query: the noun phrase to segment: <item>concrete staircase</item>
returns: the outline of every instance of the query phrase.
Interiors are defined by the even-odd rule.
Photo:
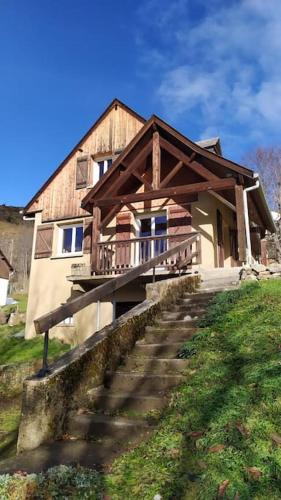
[[[0,465],[0,472],[19,470],[35,472],[60,463],[69,464],[78,463],[87,467],[104,468],[118,455],[149,436],[157,420],[157,414],[168,404],[170,391],[184,380],[184,372],[190,360],[177,359],[178,354],[184,342],[191,338],[196,331],[196,320],[204,314],[209,303],[218,291],[237,286],[237,277],[239,273],[237,269],[213,273],[204,271],[202,286],[197,294],[186,294],[168,310],[164,310],[153,326],[147,326],[144,338],[137,343],[129,355],[123,360],[116,372],[106,374],[104,386],[91,389],[86,395],[82,408],[69,415],[65,435],[63,440],[44,445],[33,451],[25,453]]]

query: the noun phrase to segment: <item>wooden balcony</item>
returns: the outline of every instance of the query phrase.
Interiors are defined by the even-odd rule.
[[[173,248],[185,240],[191,240],[185,249],[176,255],[170,257],[157,266],[157,270],[171,273],[176,271],[185,269],[201,263],[201,237],[200,233],[194,232],[178,235],[166,235],[129,239],[116,241],[116,240],[98,243],[98,270],[93,274],[96,276],[112,276],[123,273],[137,266],[146,262],[164,252]],[[83,264],[72,264],[71,269],[71,278],[88,278],[92,275],[91,266]]]
[[[201,239],[199,233],[194,232],[190,233],[177,235],[166,235],[128,239],[124,240],[103,242],[98,243],[98,268],[95,274],[99,275],[116,275],[124,272],[146,262],[164,252],[171,249],[185,240],[190,239],[190,244],[182,251],[177,255],[170,257],[158,265],[158,269],[168,272],[172,272],[181,269],[188,268],[201,263]]]

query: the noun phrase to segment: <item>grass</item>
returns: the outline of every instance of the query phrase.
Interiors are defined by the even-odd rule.
[[[0,382],[0,461],[15,454],[16,450],[17,435],[20,417],[20,395],[16,389],[10,387],[6,382],[5,384]],[[16,326],[0,325],[0,365],[11,364],[18,364],[26,362],[33,362],[42,358],[43,346],[43,337],[37,337],[26,341],[23,337],[17,338],[13,335],[22,331],[25,326],[23,323]],[[71,347],[57,340],[53,339],[49,343],[49,358],[54,359],[60,356]],[[27,298],[26,294],[17,294],[13,296],[19,304],[6,306],[2,309],[8,314],[18,309],[19,312],[25,312],[27,302]]]
[[[33,361],[37,360],[42,358],[43,346],[43,340],[42,336],[27,340],[23,338],[16,338],[10,335],[24,329],[24,325],[20,325],[17,327],[9,327],[8,330],[5,324],[4,327],[0,327],[0,365]],[[68,350],[69,350],[70,346],[55,339],[49,341],[49,357],[54,358],[58,357]]]
[[[113,499],[152,499],[157,493],[164,499],[215,499],[221,496],[230,499],[279,499],[281,487],[281,448],[278,444],[281,439],[281,306],[281,280],[244,285],[240,290],[220,294],[215,303],[211,306],[200,331],[192,341],[187,343],[181,354],[190,359],[185,383],[174,392],[170,406],[163,415],[156,432],[148,441],[115,461],[110,475],[106,478],[108,495]]]
[[[17,294],[13,294],[13,298],[17,301],[17,304],[12,304],[2,307],[3,311],[9,314],[18,310],[21,313],[26,311],[27,307],[27,298],[28,298],[27,294],[21,293],[15,293]]]
[[[7,458],[16,454],[16,449],[18,430],[20,418],[20,398],[6,402],[8,403],[4,407],[1,403],[0,416],[0,460]]]
[[[95,496],[87,498],[99,498],[105,493],[112,500],[120,500],[124,498],[151,500],[158,494],[162,499],[205,500],[214,500],[218,498],[248,500],[279,499],[281,488],[281,360],[281,280],[247,284],[237,290],[220,294],[210,308],[196,336],[184,346],[180,356],[190,359],[184,383],[174,391],[169,406],[160,417],[157,428],[148,440],[115,461],[109,473],[103,477],[95,475],[96,487]],[[60,488],[61,498],[83,498],[81,487],[77,482],[69,497],[65,486]],[[38,498],[29,494],[18,498]]]

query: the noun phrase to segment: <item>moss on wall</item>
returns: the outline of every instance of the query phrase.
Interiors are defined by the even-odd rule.
[[[51,373],[41,380],[36,377],[28,378],[24,383],[23,391],[22,414],[19,432],[18,445],[18,451],[37,448],[42,442],[59,437],[63,434],[64,423],[69,411],[82,404],[88,390],[102,384],[107,370],[114,370],[119,363],[121,357],[127,354],[132,348],[137,340],[144,335],[145,327],[154,323],[156,317],[167,304],[173,303],[186,291],[193,292],[199,284],[201,277],[197,276],[185,276],[155,283],[147,286],[147,299],[143,302],[103,329],[90,337],[82,344],[67,353],[50,366]]]

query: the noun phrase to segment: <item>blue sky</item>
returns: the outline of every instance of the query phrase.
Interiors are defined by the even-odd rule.
[[[114,97],[118,97],[145,117],[156,113],[193,140],[220,135],[225,156],[241,162],[246,153],[257,145],[280,144],[281,120],[281,0],[224,0],[145,0],[141,2],[104,0],[0,0],[0,129],[1,161],[0,203],[24,205],[63,159]]]

